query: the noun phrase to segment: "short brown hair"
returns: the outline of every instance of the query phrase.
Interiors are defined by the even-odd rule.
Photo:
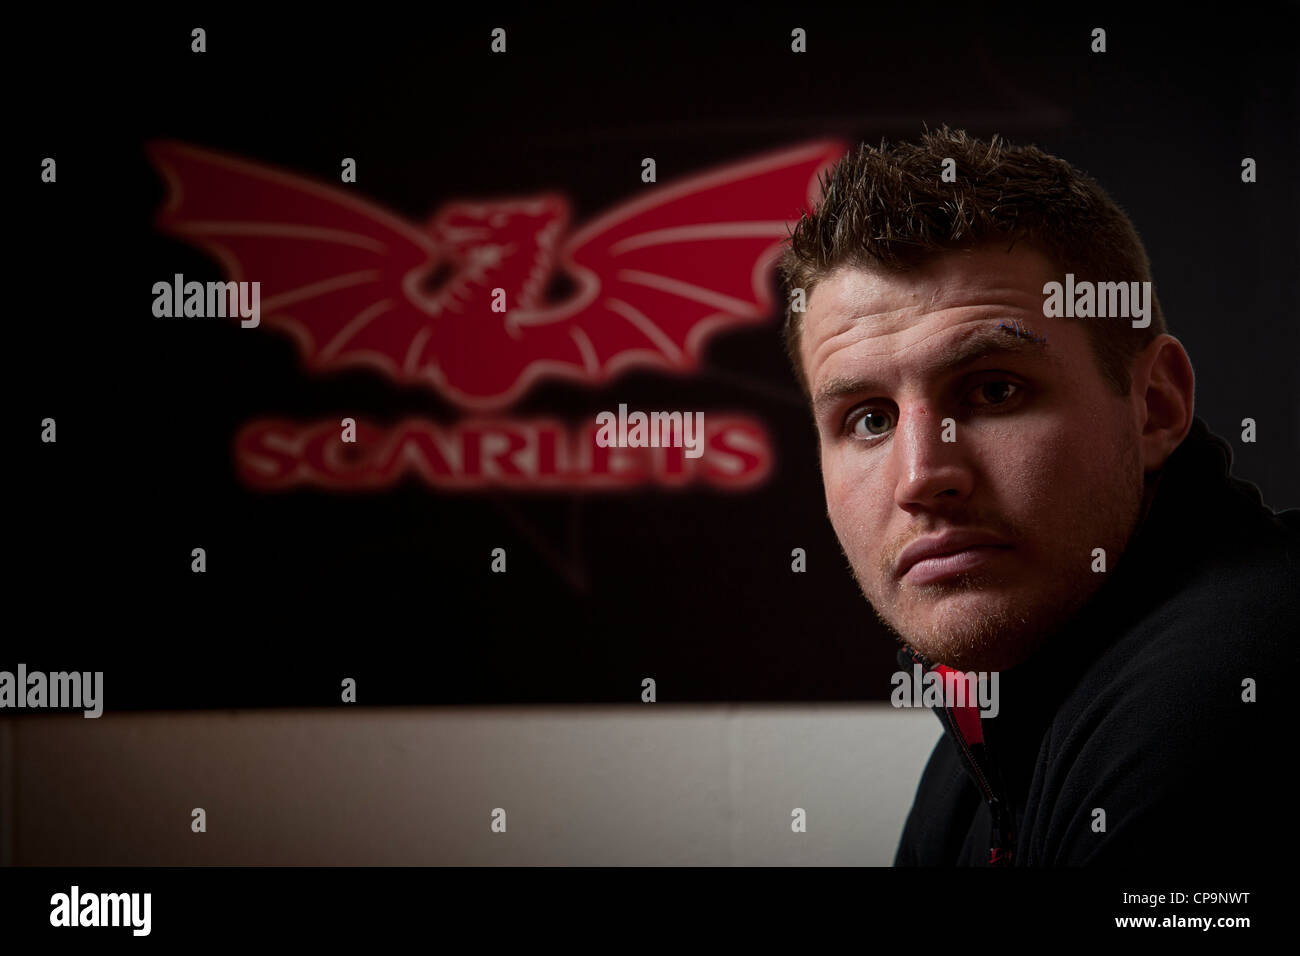
[[[852,150],[821,180],[822,197],[814,211],[804,211],[777,266],[786,291],[785,346],[804,393],[810,388],[800,356],[801,313],[792,311],[791,291],[801,287],[809,298],[818,282],[844,265],[901,273],[945,252],[995,241],[1024,242],[1041,250],[1062,273],[1073,272],[1077,281],[1112,282],[1151,281],[1149,260],[1131,220],[1090,176],[1033,146],[1011,146],[996,135],[986,142],[946,126],[923,134],[918,142],[873,148],[864,143]],[[1153,290],[1149,327],[1137,329],[1128,322],[1088,321],[1086,327],[1100,373],[1120,395],[1129,394],[1129,369],[1136,352],[1166,330],[1162,312]],[[941,181],[944,159],[955,159],[957,182]]]

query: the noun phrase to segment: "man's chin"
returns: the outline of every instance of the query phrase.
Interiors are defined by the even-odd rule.
[[[902,639],[933,662],[963,670],[1001,671],[1018,664],[1032,654],[1049,628],[1056,622],[1057,616],[1026,604],[1013,593],[982,589],[910,594],[903,607],[881,617]]]

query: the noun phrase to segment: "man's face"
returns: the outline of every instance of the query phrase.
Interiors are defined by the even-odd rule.
[[[1000,246],[950,253],[919,270],[897,275],[845,268],[820,282],[809,297],[799,346],[814,403],[828,513],[861,589],[884,622],[929,659],[965,670],[1002,670],[1024,660],[1100,586],[1106,574],[1093,572],[1094,548],[1105,548],[1106,569],[1112,568],[1137,523],[1144,482],[1133,403],[1102,381],[1080,321],[1043,317],[1043,283],[1061,278],[1042,254],[1021,244],[1009,254]]]

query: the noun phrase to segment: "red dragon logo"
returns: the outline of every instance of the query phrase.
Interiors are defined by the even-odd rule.
[[[792,221],[817,200],[819,174],[845,151],[843,144],[826,140],[804,144],[654,188],[570,232],[569,203],[557,194],[444,204],[422,228],[340,188],[252,162],[176,142],[156,141],[146,149],[168,184],[168,197],[156,220],[158,227],[215,257],[231,281],[260,281],[262,322],[294,337],[307,368],[322,373],[354,366],[369,367],[403,384],[427,386],[462,408],[483,412],[508,406],[541,378],[559,378],[600,385],[631,367],[655,366],[682,372],[696,368],[703,344],[721,328],[763,321],[773,313],[769,273]],[[574,290],[560,301],[546,301],[545,290],[557,273],[568,277]]]

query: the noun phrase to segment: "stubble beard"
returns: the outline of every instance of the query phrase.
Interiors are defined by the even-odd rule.
[[[1047,543],[1056,560],[1032,568],[1035,575],[1026,588],[1015,588],[1014,571],[978,569],[932,584],[916,586],[901,581],[889,602],[875,600],[853,561],[849,561],[856,581],[879,619],[900,642],[911,646],[932,662],[964,670],[1003,671],[1029,658],[1088,602],[1104,582],[1107,574],[1092,571],[1094,548],[1104,548],[1107,571],[1111,570],[1134,532],[1142,507],[1144,485],[1136,439],[1119,448],[1111,464],[1099,473],[1112,476],[1102,495],[1095,482],[1086,482],[1073,502],[1063,504],[1069,514],[1077,508],[1092,510],[1094,521],[1066,523],[1067,540]],[[1031,540],[1023,528],[997,515],[974,515],[947,523],[992,531],[1015,543]],[[887,544],[876,563],[877,581],[891,581],[899,551],[922,534],[914,532]],[[949,602],[938,614],[933,611],[938,601]]]

